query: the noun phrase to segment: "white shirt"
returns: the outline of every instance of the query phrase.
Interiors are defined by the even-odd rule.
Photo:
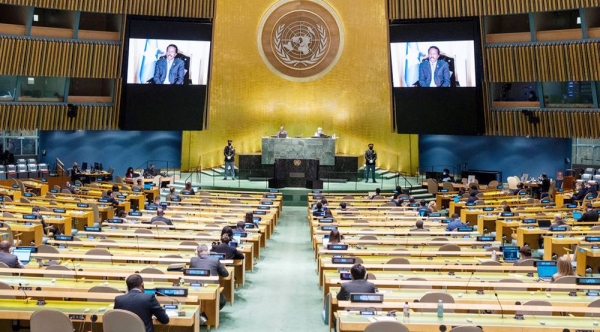
[[[437,64],[437,60],[436,62],[430,62],[431,70],[431,78],[430,87],[437,87],[436,83],[435,85],[434,74]]]
[[[167,68],[166,77],[164,83],[165,84],[172,84],[172,81],[171,83],[169,77],[171,66],[172,68],[173,60],[167,60]]]

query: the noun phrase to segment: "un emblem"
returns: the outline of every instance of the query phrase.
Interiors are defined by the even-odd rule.
[[[310,81],[321,77],[334,67],[340,57],[343,46],[343,32],[339,18],[333,9],[323,1],[319,0],[310,1],[304,0],[284,0],[273,5],[264,16],[259,29],[258,38],[259,50],[263,60],[270,69],[280,76],[292,81]]]

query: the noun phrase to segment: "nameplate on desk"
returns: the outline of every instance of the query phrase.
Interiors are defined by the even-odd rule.
[[[155,206],[150,206],[150,205],[146,207],[146,210],[157,210],[158,207],[154,205]]]
[[[445,219],[441,221],[442,223],[446,224],[451,222],[453,220],[449,219]]]
[[[181,202],[181,198],[177,197],[173,197],[175,198],[171,198],[171,202]]]
[[[497,189],[503,189],[503,185],[499,185],[498,184]]]
[[[321,230],[326,231],[331,231],[336,230],[339,228],[336,226],[328,225],[330,226],[321,226]]]
[[[210,271],[209,269],[191,268],[186,268],[183,270],[183,274],[187,276],[210,276]]]
[[[242,238],[246,238],[248,237],[248,233],[246,232],[234,232],[233,235],[234,237],[238,236]]]
[[[162,295],[158,293],[161,293],[167,296],[180,297],[187,297],[188,295],[188,289],[186,288],[157,288],[159,287],[155,288],[157,295]]]
[[[492,207],[485,207],[484,206],[483,211],[492,211],[495,209]]]
[[[253,217],[253,222],[256,222],[254,223],[259,222],[263,219],[260,217]]]
[[[324,198],[324,196],[320,195],[315,195],[312,197],[316,200],[320,200]]]
[[[458,230],[456,231],[461,232],[472,232],[474,230],[473,227],[460,227],[456,229]]]
[[[429,217],[441,217],[441,214],[439,213],[431,213],[430,212]]]
[[[324,216],[325,212],[315,211],[313,212],[313,216]]]
[[[108,224],[109,223],[116,224],[122,224],[125,222],[122,219],[118,218],[111,218],[107,219]]]
[[[244,229],[254,229],[255,227],[255,225],[250,223],[246,223],[244,227],[246,228]]]
[[[500,216],[505,217],[510,217],[514,216],[514,213],[510,212],[502,212],[500,215]]]
[[[272,208],[268,205],[272,205],[272,202],[267,202],[271,204],[263,204],[263,205],[258,207],[259,210],[269,210]]]
[[[600,236],[586,236],[585,239],[586,242],[600,242]]]
[[[567,204],[566,207],[569,208],[576,208],[579,206],[576,204]]]
[[[60,241],[73,241],[73,236],[63,235],[55,235],[54,238],[55,240]]]
[[[527,195],[527,192],[523,191],[521,191],[520,190],[519,195],[523,196]]]
[[[156,295],[156,290],[152,288],[153,289],[149,288],[145,288],[144,291],[145,294]]]
[[[270,199],[275,198],[276,198],[276,195],[269,194],[264,196],[267,198],[272,198]]]
[[[168,207],[170,205],[169,202],[162,202],[161,201],[160,206],[164,207]]]
[[[561,231],[567,231],[567,227],[563,226],[558,226],[554,227],[550,227],[550,229],[548,230],[556,232]]]
[[[352,278],[351,273],[346,272],[342,272],[341,274],[340,272],[340,279],[343,280],[352,280]]]
[[[133,188],[132,191],[135,192],[140,192],[143,191],[139,188]]]
[[[464,205],[469,206],[475,206],[476,205],[475,202],[468,202]]]
[[[332,263],[335,264],[355,264],[355,258],[351,257],[333,257],[332,259]]]
[[[225,254],[219,253],[211,253],[208,255],[212,258],[216,258],[220,260],[224,260],[225,258]]]
[[[270,206],[268,205],[273,205],[273,202],[269,201],[264,201],[259,204],[264,205]]]
[[[68,314],[68,318],[71,320],[82,320],[82,321],[86,319],[86,315],[82,314]]]
[[[142,213],[138,211],[131,211],[127,214],[130,216],[142,216]]]
[[[101,227],[96,227],[84,226],[84,230],[90,232],[100,232],[102,231]]]
[[[277,189],[270,189],[269,192],[274,193],[279,193],[279,190]]]
[[[350,301],[352,302],[365,303],[383,303],[384,299],[384,298],[383,294],[365,293],[351,293],[350,296]]]
[[[448,192],[448,189],[440,189],[439,192],[446,193],[444,192]]]
[[[322,190],[312,190],[311,193],[315,194],[319,194],[322,193]]]
[[[544,199],[543,199],[539,202],[546,204],[551,202],[551,200],[546,198]]]
[[[346,250],[348,249],[348,245],[346,244],[328,244],[327,247],[328,250]]]
[[[23,219],[27,219],[29,220],[33,219],[37,219],[37,216],[33,214],[25,214],[27,215],[23,215]]]
[[[18,290],[31,291],[33,290],[33,287],[29,286],[20,286],[19,285]]]
[[[491,236],[477,236],[477,241],[484,242],[491,242],[495,241],[495,237]]]
[[[88,208],[89,206],[88,204],[84,203],[79,203],[78,202],[77,207],[82,208]]]
[[[75,183],[74,186],[79,187],[83,186],[79,183]]]
[[[103,203],[108,203],[109,202],[108,199],[104,199],[100,198],[102,199],[98,199],[98,202]]]
[[[253,211],[253,214],[260,215],[266,215],[266,211]]]
[[[537,220],[532,218],[525,218],[527,219],[523,219],[522,222],[524,224],[536,224],[537,222]]]
[[[19,185],[15,184],[13,184],[12,187],[16,189],[19,188]]]
[[[333,221],[333,218],[321,218],[317,221],[320,223],[333,223],[334,219]]]
[[[16,249],[28,250],[32,253],[37,253],[37,249],[36,247],[28,246],[17,246]]]
[[[178,304],[167,304],[163,305],[163,307],[165,310],[174,310],[178,309]]]
[[[412,203],[408,205],[410,206],[408,207],[419,207],[419,203]]]
[[[121,195],[117,195],[117,198],[121,199],[125,199],[128,197],[125,195],[119,194]]]
[[[577,278],[576,279],[576,284],[581,285],[600,285],[600,278],[596,277],[579,277]]]
[[[22,195],[25,197],[33,197],[33,194],[29,192],[27,192]]]

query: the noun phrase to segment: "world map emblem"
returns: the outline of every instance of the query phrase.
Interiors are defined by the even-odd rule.
[[[326,2],[319,0],[310,1],[306,0],[285,0],[277,3],[269,9],[262,19],[258,36],[259,51],[265,64],[277,75],[292,81],[310,81],[322,77],[333,68],[339,59],[343,48],[343,32],[339,18],[336,13]]]

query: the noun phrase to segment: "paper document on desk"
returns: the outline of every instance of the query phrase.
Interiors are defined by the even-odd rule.
[[[178,317],[178,312],[175,310],[166,310],[166,314],[170,317]]]
[[[383,321],[396,321],[396,319],[395,317],[385,316],[372,316],[368,318],[368,321],[372,323],[372,322]]]

